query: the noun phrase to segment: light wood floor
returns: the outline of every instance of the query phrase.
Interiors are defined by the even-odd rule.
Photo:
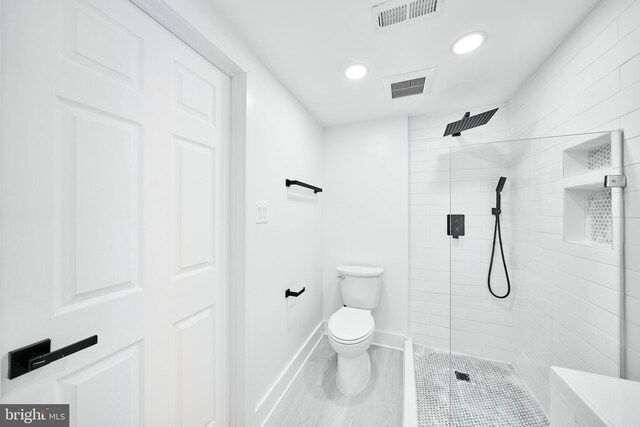
[[[377,427],[402,425],[403,380],[402,351],[373,346],[368,349],[371,361],[371,377],[366,389],[357,396],[345,397],[337,390],[336,381],[337,357],[325,336],[318,345],[266,424],[266,426],[280,427],[301,426],[309,427],[324,426],[331,427],[350,426]]]

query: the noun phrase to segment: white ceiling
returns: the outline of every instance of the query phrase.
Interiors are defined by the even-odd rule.
[[[474,106],[506,102],[595,5],[597,0],[440,0],[441,13],[380,30],[375,29],[373,23],[372,0],[211,0],[215,8],[239,33],[250,48],[309,111],[325,126],[404,114],[413,115],[437,111],[458,110],[462,113]],[[391,100],[385,90],[383,78],[430,67],[437,67],[432,88],[428,95]],[[464,56],[455,56],[450,53],[450,46],[459,36],[479,29],[489,34],[486,42],[479,50]],[[352,62],[363,62],[369,66],[369,74],[361,81],[348,81],[342,72],[344,66]]]

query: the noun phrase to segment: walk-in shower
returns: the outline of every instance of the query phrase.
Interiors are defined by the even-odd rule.
[[[411,153],[420,161],[411,161],[410,182],[412,186],[410,240],[411,259],[410,334],[413,339],[419,426],[547,426],[550,407],[550,367],[557,366],[612,376],[624,376],[622,323],[624,290],[622,227],[622,188],[604,187],[605,176],[623,175],[621,135],[618,131],[495,142],[469,143],[470,137],[455,140],[444,148],[442,140],[412,142]],[[457,239],[447,235],[441,218],[454,213],[465,217],[465,231]],[[498,245],[503,268],[487,268],[497,256]],[[457,379],[456,372],[467,374],[469,381]]]

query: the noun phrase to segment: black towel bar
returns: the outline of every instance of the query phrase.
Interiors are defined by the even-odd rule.
[[[300,181],[286,179],[285,183],[286,187],[290,187],[291,185],[295,185],[307,188],[313,190],[315,195],[315,193],[323,192],[322,188],[317,187]]]
[[[307,287],[303,287],[299,292],[295,292],[288,289],[285,292],[285,298],[288,298],[289,296],[296,297],[300,296],[301,294],[305,292],[306,288]]]

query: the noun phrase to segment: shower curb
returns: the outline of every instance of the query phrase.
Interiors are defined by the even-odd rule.
[[[415,377],[415,371],[413,349],[413,342],[412,338],[406,338],[404,344],[404,395],[403,418],[403,427],[418,427],[417,408],[417,403]]]

